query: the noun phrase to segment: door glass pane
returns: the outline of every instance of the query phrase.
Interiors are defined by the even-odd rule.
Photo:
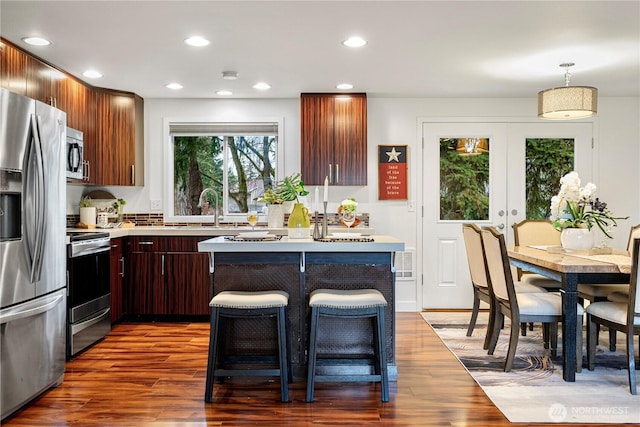
[[[561,177],[574,169],[574,139],[526,138],[526,219],[548,219],[550,215],[550,199],[559,192]]]
[[[461,221],[480,221],[489,219],[489,138],[440,138],[440,220]]]

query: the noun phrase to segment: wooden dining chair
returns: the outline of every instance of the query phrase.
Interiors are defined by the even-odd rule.
[[[640,294],[638,290],[638,267],[640,247],[640,238],[635,238],[632,248],[632,268],[629,289],[629,297],[626,302],[601,301],[590,304],[587,308],[587,364],[589,370],[594,370],[596,347],[598,341],[597,334],[597,325],[603,325],[612,330],[623,332],[626,336],[627,364],[630,394],[637,394],[636,383],[636,373],[634,349],[634,335],[640,336]]]
[[[493,309],[495,305],[489,289],[488,278],[482,241],[481,230],[476,224],[468,223],[463,225],[463,235],[473,290],[473,304],[472,313],[466,336],[471,336],[476,324],[478,314],[481,300],[489,304],[490,312],[486,335],[485,337],[484,348],[488,349],[490,335],[493,328],[492,322],[494,318]],[[547,292],[543,289],[532,285],[522,284],[516,284],[518,292]]]
[[[540,220],[527,219],[513,224],[514,242],[516,246],[529,246],[533,245],[554,246],[561,246],[560,233],[553,227],[553,223],[548,220]],[[522,282],[550,290],[558,290],[562,287],[561,283],[553,279],[548,278],[539,274],[530,272],[517,268],[517,279]]]
[[[625,284],[617,284],[613,285],[607,284],[578,284],[578,296],[582,301],[586,300],[591,303],[610,300],[625,302],[628,298],[629,292],[629,285]],[[636,238],[640,238],[640,224],[630,227],[630,230],[626,250],[632,255],[634,240]],[[616,350],[616,330],[609,330],[609,348],[611,352]]]
[[[508,350],[504,366],[504,372],[510,372],[514,360],[519,337],[519,328],[512,326],[525,322],[541,322],[543,326],[543,339],[545,348],[550,348],[554,355],[557,348],[557,340],[558,324],[562,319],[562,299],[558,293],[518,293],[515,288],[505,242],[504,236],[492,226],[481,231],[490,289],[495,299],[493,327],[489,343],[489,354],[493,354],[500,334],[500,328],[496,325],[502,325],[505,315],[511,319],[511,326]],[[577,336],[578,371],[581,367],[582,353],[582,307],[578,306],[577,328],[580,332]]]

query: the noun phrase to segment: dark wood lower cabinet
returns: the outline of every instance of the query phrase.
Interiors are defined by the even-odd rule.
[[[111,300],[111,322],[115,323],[121,320],[125,314],[124,309],[124,295],[125,255],[125,238],[115,238],[110,241],[111,246],[110,255],[110,278]]]
[[[209,301],[211,297],[211,277],[209,271],[209,259],[207,254],[192,251],[197,245],[197,239],[186,237],[155,237],[153,238],[133,238],[129,258],[129,313],[134,316],[205,316],[209,314]]]

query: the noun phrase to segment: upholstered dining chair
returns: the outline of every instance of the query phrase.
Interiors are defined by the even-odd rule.
[[[594,370],[597,339],[597,325],[605,325],[611,330],[621,331],[626,334],[627,366],[630,391],[634,396],[637,392],[636,385],[636,373],[634,349],[634,335],[640,336],[640,294],[638,290],[638,270],[640,238],[635,238],[632,249],[632,268],[629,289],[629,297],[626,302],[601,301],[590,304],[587,308],[587,362],[589,370]]]
[[[468,223],[463,224],[463,235],[473,290],[473,304],[472,313],[466,336],[471,336],[475,327],[481,300],[489,304],[490,312],[486,335],[485,337],[484,348],[488,349],[490,335],[493,328],[492,322],[494,317],[493,313],[494,303],[489,288],[487,273],[481,234],[481,229],[476,224]],[[532,285],[522,284],[516,284],[518,292],[546,292],[545,290]]]
[[[504,366],[505,373],[510,371],[515,357],[519,336],[519,329],[513,326],[525,322],[543,322],[543,340],[546,349],[550,347],[553,354],[557,348],[557,340],[558,324],[562,319],[562,299],[558,293],[521,293],[517,292],[514,284],[503,234],[499,233],[494,227],[483,228],[481,232],[489,281],[490,289],[495,298],[495,303],[493,327],[489,344],[489,354],[493,354],[500,334],[500,326],[507,315],[511,320],[511,326],[508,350]],[[579,363],[577,369],[581,368],[582,352],[582,321],[583,309],[579,305],[577,309],[578,314],[577,325],[578,331],[577,354]]]
[[[591,303],[609,300],[625,302],[629,294],[629,285],[625,284],[620,285],[586,284],[578,284],[578,297]],[[626,250],[632,255],[634,240],[636,238],[640,238],[640,224],[630,227],[630,230]],[[616,330],[609,330],[609,345],[610,351],[616,351]]]
[[[538,220],[526,219],[513,224],[514,242],[515,246],[545,245],[543,246],[561,246],[560,233],[553,226],[552,222],[548,220]],[[533,273],[517,268],[517,279],[521,282],[541,287],[547,289],[557,290],[561,287],[561,283],[536,273]]]

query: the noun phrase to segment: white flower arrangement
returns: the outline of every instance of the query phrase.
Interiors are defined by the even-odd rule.
[[[613,226],[617,226],[616,220],[629,218],[614,217],[611,211],[607,210],[607,204],[594,197],[597,187],[592,183],[587,183],[584,187],[580,187],[581,181],[577,172],[572,171],[561,178],[560,182],[561,186],[558,195],[552,197],[550,207],[551,213],[550,218],[553,222],[554,227],[559,230],[567,228],[587,228],[590,230],[595,224],[607,237],[612,238],[607,228]],[[591,210],[585,210],[588,205]]]

